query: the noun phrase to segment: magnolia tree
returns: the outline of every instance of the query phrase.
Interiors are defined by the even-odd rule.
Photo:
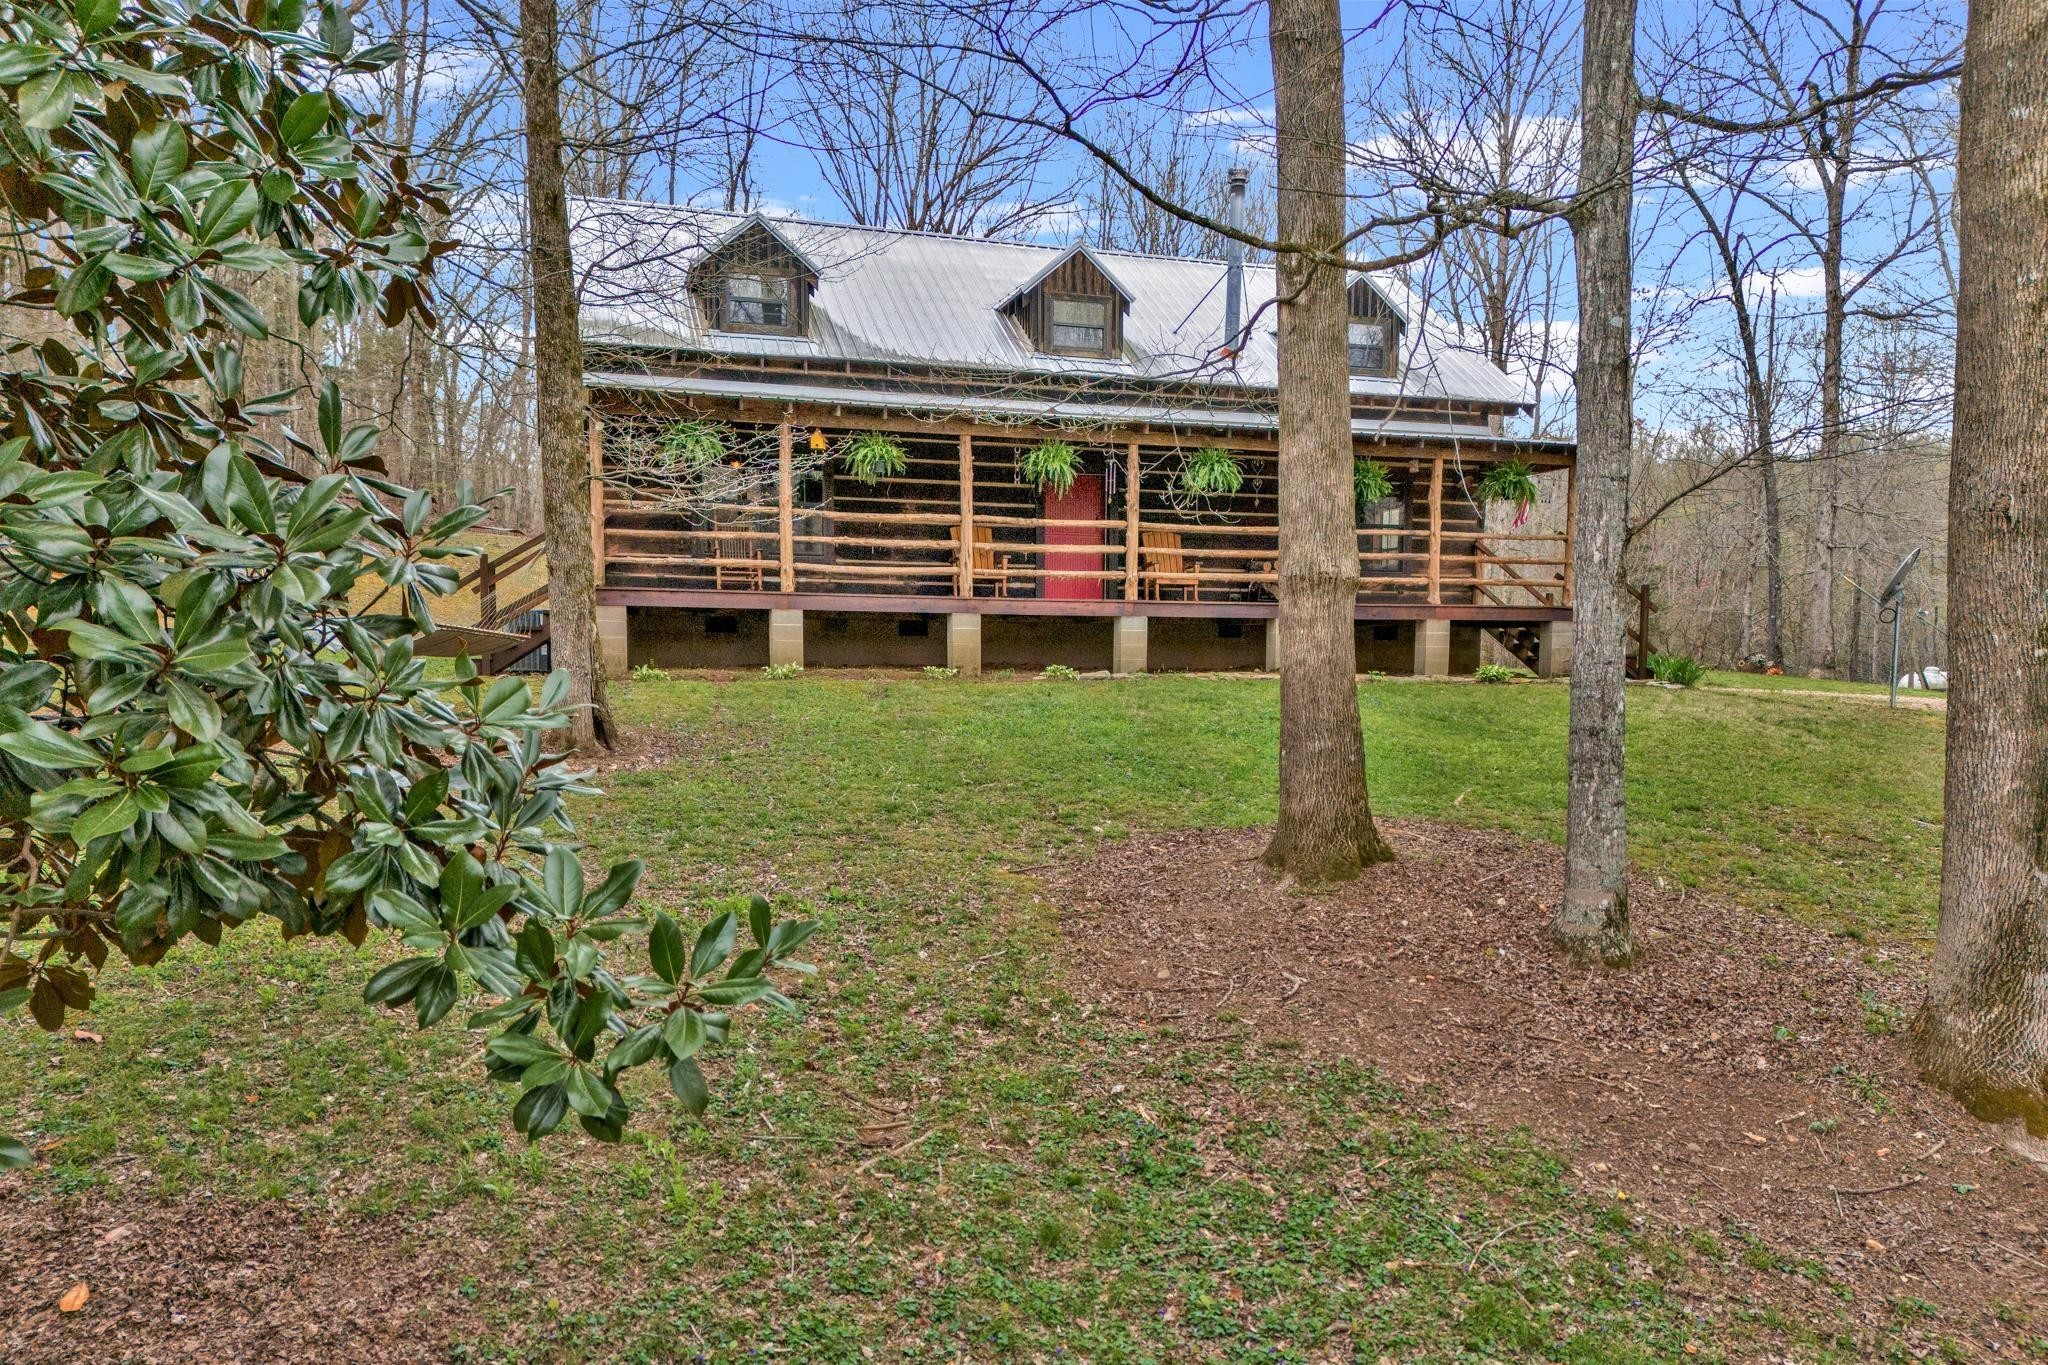
[[[731,1010],[757,1002],[789,1007],[770,979],[816,926],[773,919],[766,901],[715,918],[690,940],[670,916],[632,910],[640,863],[619,863],[593,888],[571,848],[565,797],[584,789],[542,740],[565,721],[566,678],[482,680],[460,659],[451,678],[432,679],[414,649],[464,553],[452,540],[486,515],[474,503],[441,511],[381,477],[374,427],[345,425],[336,386],[321,389],[310,438],[290,428],[296,395],[245,392],[242,349],[271,326],[245,291],[251,277],[294,275],[302,326],[345,325],[374,310],[388,326],[431,317],[431,265],[452,247],[421,228],[448,215],[435,187],[412,183],[403,151],[377,142],[349,93],[398,55],[392,45],[358,46],[344,6],[308,16],[302,1],[51,0],[0,7],[0,192],[9,229],[0,496],[0,1014],[52,1029],[92,1003],[98,973],[112,955],[149,964],[189,937],[214,946],[229,929],[269,918],[287,935],[397,936],[407,954],[369,979],[364,997],[435,1025],[468,999],[489,1074],[518,1087],[514,1124],[536,1138],[574,1116],[596,1137],[616,1138],[630,1113],[618,1083],[624,1069],[656,1064],[691,1111],[708,1099],[696,1054],[726,1037]],[[29,1150],[7,1139],[0,1160],[21,1165]],[[620,970],[628,934],[644,971]]]

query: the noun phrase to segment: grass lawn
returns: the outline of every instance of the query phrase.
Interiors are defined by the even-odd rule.
[[[1825,678],[1816,679],[1794,674],[1771,675],[1730,670],[1708,669],[1703,679],[1704,685],[1711,687],[1884,695],[1889,690],[1885,682],[1867,682]]]
[[[199,1194],[415,1219],[452,1209],[475,1229],[450,1264],[489,1330],[478,1358],[727,1359],[768,1347],[799,1360],[1034,1358],[1064,1351],[1097,1360],[1554,1359],[1586,1362],[1755,1357],[1762,1339],[1798,1342],[1800,1359],[1861,1358],[1827,1323],[1787,1321],[1763,1304],[1701,1318],[1685,1287],[1726,1253],[1711,1239],[1683,1242],[1571,1190],[1556,1159],[1518,1136],[1461,1137],[1432,1099],[1399,1092],[1371,1071],[1260,1043],[1225,1014],[1124,1036],[1065,992],[1053,908],[1034,896],[1031,868],[1134,828],[1259,824],[1272,816],[1277,687],[1268,680],[960,681],[810,677],[782,681],[630,681],[614,694],[627,719],[666,745],[661,765],[617,774],[581,814],[598,857],[645,856],[653,898],[682,909],[760,887],[826,922],[802,1018],[749,1022],[710,1068],[716,1100],[705,1127],[654,1094],[621,1148],[560,1137],[531,1150],[509,1134],[506,1093],[486,1086],[459,1027],[422,1035],[357,1003],[380,954],[247,932],[219,955],[194,947],[147,971],[109,971],[92,1046],[11,1026],[0,1034],[0,1129],[58,1139],[30,1193]],[[1631,690],[1631,821],[1645,869],[1860,934],[1919,940],[1930,934],[1939,841],[1941,716],[1785,698]],[[1562,829],[1564,689],[1547,685],[1485,687],[1387,682],[1361,688],[1378,809],[1557,837]]]

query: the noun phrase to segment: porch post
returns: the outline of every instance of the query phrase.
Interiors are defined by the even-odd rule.
[[[1427,577],[1429,603],[1436,604],[1442,601],[1442,512],[1444,461],[1438,456],[1432,464],[1429,504],[1429,531]]]
[[[479,603],[478,625],[488,628],[493,625],[498,614],[496,565],[487,552],[480,558],[476,572],[476,581]]]
[[[602,446],[602,418],[593,406],[588,411],[589,462],[591,471],[590,494],[590,533],[593,577],[596,585],[601,588],[605,581],[604,502]]]
[[[956,595],[966,598],[974,597],[974,540],[973,439],[970,432],[961,432],[959,439],[959,484],[960,490],[959,553],[956,584]],[[978,636],[975,670],[978,673]]]
[[[778,425],[778,486],[777,490],[779,589],[786,593],[795,591],[796,584],[794,563],[792,427],[786,419]]]
[[[1141,501],[1139,478],[1140,464],[1138,443],[1132,440],[1126,449],[1125,484],[1126,507],[1124,597],[1126,601],[1136,601],[1139,596],[1140,534]]]

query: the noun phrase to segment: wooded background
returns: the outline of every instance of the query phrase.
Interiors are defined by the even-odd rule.
[[[1645,92],[1779,128],[1726,134],[1649,117],[1640,122],[1635,220],[1637,417],[1628,579],[1655,585],[1659,648],[1864,678],[1885,676],[1890,637],[1855,584],[1875,591],[1909,549],[1926,549],[1905,612],[1905,666],[1940,663],[1954,284],[1952,237],[1953,88],[1940,84],[1850,98],[1873,68],[1932,63],[1959,40],[1950,6],[1853,0],[1818,7],[1716,0],[1652,15],[1637,57]],[[653,6],[570,0],[560,7],[570,193],[821,216],[871,225],[1179,254],[1220,254],[1215,235],[1152,201],[1218,207],[1227,166],[1252,168],[1252,231],[1271,230],[1271,96],[1257,24],[1208,15],[1199,41],[1100,58],[1079,31],[1035,30],[1029,48],[998,44],[1008,11],[944,3]],[[536,529],[540,503],[534,467],[516,30],[506,18],[463,0],[366,0],[358,27],[402,43],[406,58],[361,91],[429,176],[456,186],[440,313],[436,326],[276,336],[252,362],[252,388],[342,371],[361,414],[390,424],[385,449],[395,477],[435,490],[506,488],[499,522]],[[1361,218],[1485,192],[1568,195],[1577,171],[1578,9],[1564,0],[1495,0],[1396,11],[1353,34],[1347,79],[1352,193]],[[1461,339],[1531,385],[1530,434],[1571,434],[1574,331],[1571,245],[1562,221],[1500,220],[1464,228],[1408,272],[1410,285]],[[1076,126],[1128,174],[1074,151]],[[1549,492],[1538,521],[1562,525],[1562,487]],[[1398,228],[1371,245],[1389,254],[1402,245]]]

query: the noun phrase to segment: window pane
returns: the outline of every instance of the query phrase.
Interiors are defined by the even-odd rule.
[[[725,280],[726,325],[778,328],[787,326],[787,302],[789,281],[784,277],[732,276]]]
[[[1107,301],[1069,298],[1055,298],[1052,302],[1052,320],[1056,325],[1068,324],[1100,330],[1106,327]]]
[[[1397,495],[1361,509],[1360,528],[1403,528],[1406,523],[1406,506],[1401,496]],[[1373,554],[1399,554],[1405,551],[1405,537],[1398,535],[1382,535],[1364,534],[1359,537],[1361,552]],[[1404,572],[1404,563],[1400,560],[1368,560],[1361,565],[1361,572],[1368,576],[1398,576]]]
[[[1389,370],[1385,331],[1379,323],[1352,323],[1349,328],[1349,364],[1352,371],[1358,373],[1386,374]]]
[[[1050,301],[1051,345],[1056,350],[1103,352],[1107,349],[1109,301],[1101,299],[1054,297]]]

